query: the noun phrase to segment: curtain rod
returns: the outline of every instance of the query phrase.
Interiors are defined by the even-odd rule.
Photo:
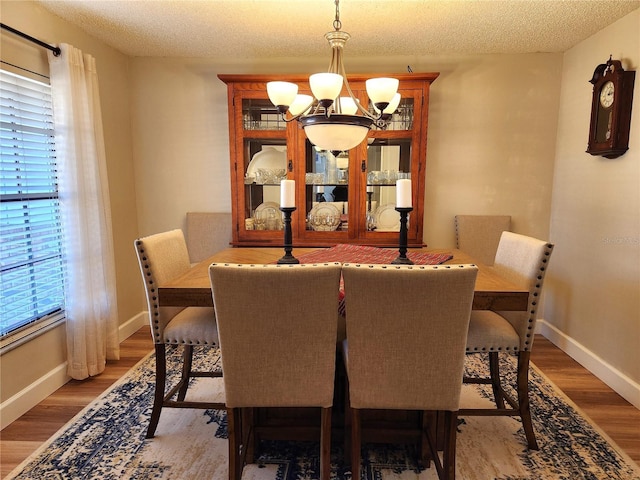
[[[61,50],[59,47],[55,47],[41,41],[33,37],[11,27],[3,23],[0,23],[0,27],[9,31],[40,46],[50,50],[53,52],[54,56],[58,56],[61,54]]]

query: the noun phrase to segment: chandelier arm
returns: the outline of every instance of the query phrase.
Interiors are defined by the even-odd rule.
[[[313,107],[313,101],[299,113],[294,115],[289,112],[290,118],[287,118],[286,113],[288,112],[280,112],[280,116],[282,120],[286,123],[296,120],[298,120],[305,115],[306,112]],[[317,114],[320,107],[319,104],[314,107],[313,114]]]
[[[353,93],[349,84],[348,81],[345,75],[345,78],[344,83],[348,93],[355,101],[358,111],[362,113],[363,115],[376,121],[376,126],[377,124],[377,120],[381,117],[377,117],[373,115],[366,109],[362,106]]]
[[[341,69],[342,61],[342,51],[341,47],[334,46],[332,49],[332,55],[330,63],[328,72],[332,73],[336,73],[342,76],[344,83],[346,80],[346,76],[344,72],[344,68]],[[341,105],[339,101],[340,93],[338,93],[338,97],[335,98],[333,103],[331,107],[335,113],[341,114],[342,112]],[[327,110],[327,117],[331,113]]]
[[[369,118],[374,120],[376,126],[379,126],[378,123],[382,115],[377,116],[373,115],[366,109],[362,106],[352,91],[347,77],[342,59],[340,55],[339,62],[340,73],[343,77],[343,82],[346,89],[350,96],[354,101],[357,108],[363,115]]]
[[[287,118],[286,113],[285,111],[285,113],[281,113],[280,116],[281,120],[285,122],[285,123],[289,123],[292,121],[297,120],[303,115],[301,114],[297,114],[299,115],[292,116],[289,118]]]
[[[332,49],[332,54],[328,70],[326,70],[330,73],[337,73],[344,76],[344,69],[340,70],[341,60],[342,56],[341,48],[334,46]]]

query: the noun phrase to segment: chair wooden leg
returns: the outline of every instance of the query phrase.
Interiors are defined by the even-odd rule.
[[[349,407],[351,410],[351,462],[352,480],[360,480],[361,449],[361,419],[360,410]]]
[[[520,351],[518,357],[517,388],[519,410],[528,444],[528,448],[532,450],[538,450],[538,445],[535,437],[535,433],[533,428],[529,400],[528,377],[529,369],[530,351]]]
[[[252,407],[241,408],[241,423],[243,454],[245,459],[243,463],[250,464],[255,462],[255,453],[258,448],[259,438],[254,429],[256,409]]]
[[[350,434],[351,436],[352,414],[352,409],[350,408],[349,397],[349,389],[348,380],[346,380],[345,383],[344,413],[344,459],[349,467],[351,460],[351,454],[352,448]]]
[[[182,379],[182,384],[179,390],[177,398],[178,401],[184,401],[187,391],[189,384],[189,379],[191,372],[192,367],[193,351],[193,345],[185,345],[183,352]]]
[[[156,371],[155,388],[154,401],[149,425],[146,434],[146,438],[153,438],[158,424],[164,400],[164,393],[166,378],[166,348],[165,344],[155,344],[156,362]]]
[[[451,417],[451,412],[447,411],[432,412],[432,427],[423,428],[423,434],[426,438],[429,447],[430,457],[434,464],[437,474],[439,480],[449,479],[450,472],[451,456],[455,460],[455,430],[457,427],[457,411],[455,421]],[[438,451],[443,451],[443,457],[441,461]],[[453,477],[455,475],[455,463],[454,465]],[[453,426],[453,439],[451,430]]]
[[[431,464],[431,451],[429,441],[430,443],[429,434],[433,439],[437,438],[437,417],[436,412],[432,411],[421,411],[422,420],[421,437],[419,443],[419,462],[422,468],[430,468]]]
[[[439,480],[455,480],[456,445],[456,436],[458,412],[445,411],[444,413],[445,423],[443,460],[442,463],[442,478]]]
[[[499,359],[498,352],[489,352],[489,360],[490,374],[493,393],[496,405],[498,409],[505,409],[504,398],[502,394],[500,375],[499,364]]]
[[[322,408],[321,415],[320,456],[320,480],[329,480],[331,471],[331,427],[332,407]]]
[[[240,426],[240,409],[236,408],[227,408],[227,420],[229,449],[228,456],[228,463],[229,480],[240,480],[242,476],[243,464],[241,460],[241,453],[240,451],[242,439],[242,432]]]

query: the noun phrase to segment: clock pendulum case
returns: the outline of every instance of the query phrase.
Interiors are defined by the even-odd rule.
[[[588,146],[586,152],[592,155],[603,156],[607,158],[616,158],[624,154],[628,149],[635,71],[625,71],[622,67],[621,62],[610,58],[606,63],[597,66],[590,81],[593,85],[591,116]]]

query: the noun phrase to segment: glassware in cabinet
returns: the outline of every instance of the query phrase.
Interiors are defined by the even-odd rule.
[[[280,195],[280,181],[286,177],[286,143],[281,141],[247,138],[244,142],[243,157],[244,173],[244,229],[250,231],[281,230],[283,226],[282,219],[282,214],[279,209]]]
[[[399,214],[396,223],[394,214],[396,201],[396,181],[400,179],[411,179],[411,138],[403,139],[374,139],[367,149],[366,196],[365,206],[366,210],[366,227],[368,231],[382,232],[399,230]]]
[[[304,177],[305,187],[304,204],[305,232],[348,232],[349,178],[349,156],[345,153],[335,156],[330,152],[318,149],[305,139],[305,168]]]

